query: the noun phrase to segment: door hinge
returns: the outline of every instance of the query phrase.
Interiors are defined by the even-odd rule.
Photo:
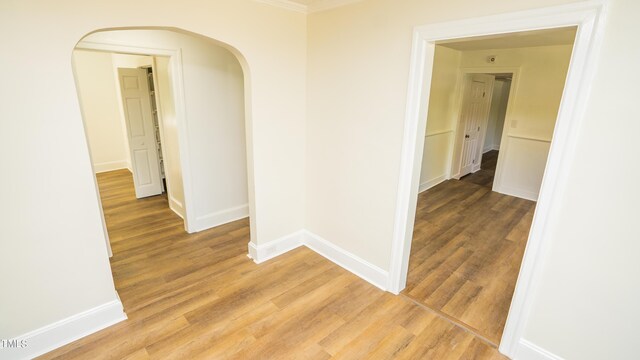
[[[484,91],[482,97],[484,98],[485,97],[485,93]]]
[[[479,128],[478,126],[477,131],[480,131],[480,127]]]

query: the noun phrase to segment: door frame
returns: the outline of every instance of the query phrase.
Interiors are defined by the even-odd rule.
[[[397,199],[392,242],[388,287],[390,292],[398,294],[406,285],[412,236],[416,210],[424,137],[419,135],[425,133],[436,42],[479,36],[565,27],[577,26],[577,32],[541,190],[518,279],[499,349],[501,353],[513,358],[519,349],[527,346],[527,341],[523,339],[524,329],[533,305],[533,300],[548,247],[549,222],[559,210],[554,200],[564,192],[568,184],[568,164],[573,158],[578,137],[576,132],[582,121],[595,71],[595,66],[603,32],[603,21],[608,0],[596,0],[571,4],[419,26],[414,29],[404,130],[402,145]]]
[[[186,127],[186,110],[184,94],[184,83],[182,71],[183,66],[181,49],[167,49],[140,47],[108,43],[102,43],[86,41],[82,40],[76,45],[76,49],[115,53],[156,57],[157,56],[168,57],[171,74],[174,105],[176,111],[178,134],[178,148],[180,160],[180,167],[183,180],[184,202],[184,227],[186,232],[193,232],[189,225],[196,222],[193,206],[193,198],[191,184],[191,168],[189,163],[188,148],[188,135]],[[157,75],[156,73],[155,58],[153,60],[154,82]],[[106,223],[103,214],[102,219],[104,225]],[[158,119],[162,122],[164,119]]]
[[[473,74],[512,73],[512,84],[509,93],[509,100],[514,99],[516,95],[516,90],[520,75],[520,67],[470,67],[460,68],[458,76],[459,90],[457,94],[458,99],[455,103],[457,104],[454,116],[456,120],[453,137],[452,151],[449,152],[449,158],[447,162],[449,164],[449,172],[446,178],[453,179],[459,179],[461,166],[461,149],[463,144],[460,141],[460,133],[462,121],[462,108],[467,84],[467,76]],[[487,124],[485,121],[481,134],[481,141],[483,144],[486,137]],[[510,100],[507,104],[505,118],[505,122],[513,106]],[[480,164],[481,162],[482,154],[480,154]],[[490,100],[493,102],[493,96]]]

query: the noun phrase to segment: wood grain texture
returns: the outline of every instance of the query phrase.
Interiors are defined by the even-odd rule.
[[[505,359],[496,350],[481,339],[406,298],[384,292],[306,248],[300,248],[257,266],[246,256],[249,237],[248,220],[238,221],[195,234],[185,234],[181,220],[168,209],[167,200],[161,196],[139,200],[134,197],[131,176],[126,170],[97,175],[114,254],[111,262],[115,283],[129,319],[45,355],[41,359],[408,359]]]
[[[491,191],[498,151],[491,151],[483,157],[483,170],[465,177],[460,180],[449,180],[419,195],[409,268],[407,286],[402,293],[475,333],[495,345],[499,343],[509,309],[535,208],[534,202],[496,193]]]

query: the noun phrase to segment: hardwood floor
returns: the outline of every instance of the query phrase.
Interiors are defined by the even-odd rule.
[[[168,209],[166,198],[161,196],[138,200],[134,196],[131,175],[125,170],[97,175],[114,255],[111,262],[115,283],[129,319],[45,355],[44,359],[366,359],[505,359],[497,350],[478,337],[404,296],[395,296],[378,289],[306,248],[299,248],[259,266],[246,257],[249,238],[248,220],[238,221],[195,234],[185,234],[182,220]]]
[[[498,150],[493,150],[483,154],[482,158],[481,169],[474,173],[464,176],[459,180],[491,188],[493,185],[499,152]]]
[[[491,192],[493,178],[491,162],[485,169],[485,174],[472,174],[464,180],[449,180],[419,195],[407,284],[404,294],[451,319],[494,344],[499,344],[516,282],[535,208],[535,202]],[[496,151],[494,156],[485,156],[483,160],[492,161],[495,170]]]

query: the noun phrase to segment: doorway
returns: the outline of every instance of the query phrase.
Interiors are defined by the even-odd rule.
[[[403,295],[450,319],[455,324],[473,332],[494,347],[498,346],[506,320],[535,208],[535,200],[502,193],[494,186],[494,178],[498,164],[502,164],[503,184],[507,178],[513,188],[526,186],[515,181],[511,173],[545,171],[529,164],[526,159],[545,156],[544,149],[528,146],[533,128],[547,128],[552,135],[572,51],[575,28],[560,29],[501,35],[500,37],[461,39],[452,44],[444,42],[436,47],[432,90],[437,100],[437,92],[460,88],[461,98],[445,117],[449,119],[454,130],[453,151],[440,149],[440,157],[453,152],[452,169],[455,175],[421,193],[418,200],[407,282]],[[494,140],[490,141],[488,152],[484,154],[488,136],[495,138],[497,122],[503,126],[499,133],[511,142],[510,136],[518,135],[527,147],[503,146],[500,151],[494,150]],[[503,85],[496,86],[496,78],[514,82],[514,97],[493,91],[504,91]],[[444,84],[437,72],[451,73],[458,69],[457,83]],[[427,131],[434,125],[442,126],[443,120],[428,116]],[[439,152],[431,143],[434,139],[426,138],[425,151]],[[429,102],[429,109],[442,107],[438,100]],[[518,165],[503,159],[524,158]],[[423,161],[423,166],[433,166]]]
[[[562,94],[554,131],[553,146],[550,150],[543,183],[537,204],[529,240],[503,335],[500,342],[500,352],[512,357],[527,344],[521,343],[527,313],[531,306],[530,289],[540,268],[541,248],[544,241],[543,233],[550,215],[555,211],[552,206],[554,189],[566,185],[566,173],[563,169],[564,152],[576,142],[575,132],[570,130],[582,119],[575,114],[586,106],[584,93],[588,88],[592,72],[589,66],[592,61],[589,56],[593,49],[592,45],[600,30],[601,7],[591,4],[542,9],[424,26],[416,28],[411,66],[407,114],[402,154],[399,191],[390,268],[390,290],[398,294],[405,287],[408,270],[420,172],[420,157],[424,143],[418,133],[424,133],[430,96],[429,89],[423,86],[435,79],[434,58],[436,43],[453,39],[467,39],[471,36],[498,36],[509,33],[577,26],[577,31],[567,78],[566,87]],[[497,167],[497,180],[500,181],[500,162]],[[513,133],[511,138],[517,139],[519,134]],[[501,149],[505,146],[503,133]],[[516,128],[520,119],[515,119]],[[520,159],[511,159],[517,163]]]
[[[116,274],[118,258],[137,255],[135,249],[147,248],[146,258],[165,261],[163,254],[154,252],[156,244],[168,245],[175,241],[192,241],[189,234],[229,224],[225,229],[242,228],[242,232],[233,233],[245,247],[250,236],[247,146],[246,142],[244,77],[242,65],[232,52],[201,37],[170,30],[131,29],[101,31],[90,34],[79,42],[74,52],[74,68],[85,128],[99,192],[106,236],[117,286],[124,299],[129,284],[146,281],[145,272],[156,266],[151,263],[126,274]],[[106,161],[103,155],[112,157],[116,161]]]

